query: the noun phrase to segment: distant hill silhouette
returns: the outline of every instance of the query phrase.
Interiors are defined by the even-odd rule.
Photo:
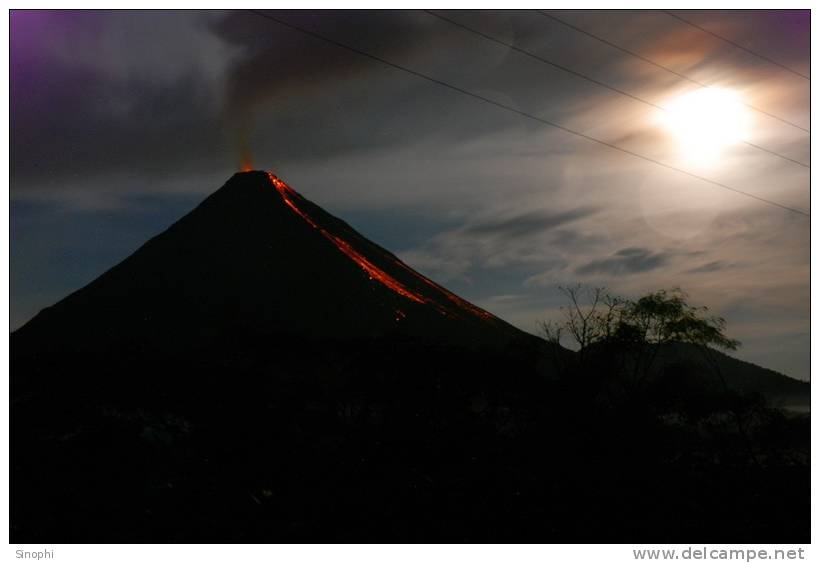
[[[748,472],[745,450],[734,435],[719,442],[726,464],[711,472],[691,472],[690,459],[714,459],[715,451],[682,456],[686,465],[669,464],[673,448],[712,447],[683,440],[678,428],[671,439],[657,422],[636,409],[603,412],[590,396],[572,394],[551,375],[548,345],[441,287],[303,197],[271,173],[239,173],[182,219],[85,287],[43,311],[11,335],[11,538],[13,542],[448,541],[762,541],[792,541],[803,538],[802,509],[786,519],[775,508],[805,500],[802,468],[789,466],[767,474]],[[774,396],[801,396],[803,387],[778,374],[723,356],[728,381]],[[661,489],[671,495],[663,508],[652,503]],[[748,488],[768,487],[766,496],[747,495]]]
[[[787,376],[773,370],[761,367],[755,364],[737,359],[715,350],[709,350],[711,361],[715,363],[728,388],[743,393],[757,393],[767,398],[773,405],[781,407],[810,407],[810,384]],[[709,364],[701,351],[697,350],[693,344],[676,343],[667,347],[658,354],[657,362],[659,366],[675,362],[684,362],[693,364],[709,375],[715,384],[720,383],[716,380],[715,367]]]

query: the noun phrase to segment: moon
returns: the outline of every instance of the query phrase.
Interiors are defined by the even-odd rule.
[[[737,93],[727,89],[711,87],[691,91],[676,98],[665,104],[665,109],[660,116],[662,124],[677,142],[681,159],[691,164],[700,165],[710,165],[720,158],[726,149],[743,141],[750,131],[750,114]]]

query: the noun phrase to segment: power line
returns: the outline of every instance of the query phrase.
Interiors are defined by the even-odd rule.
[[[559,124],[520,110],[417,71],[338,41],[274,16],[255,10],[249,10],[249,12],[277,23],[283,26],[357,54],[451,90],[544,124],[553,127],[595,143],[689,176],[724,189],[779,208],[809,217],[810,213],[778,203],[774,201],[761,197],[676,167],[574,130]]]
[[[582,73],[538,55],[532,52],[501,40],[497,38],[430,10],[421,10],[452,25],[490,41],[525,55],[538,61],[615,92],[619,94],[662,111],[667,112],[667,108],[618,88],[605,83]],[[809,169],[810,165],[798,160],[789,157],[746,140],[741,140],[746,145],[771,155]]]
[[[534,10],[539,14],[556,22],[568,28],[592,38],[602,43],[651,65],[663,70],[691,83],[703,87],[710,87],[714,84],[705,83],[697,80],[626,48],[601,37],[566,21],[554,15],[541,10]],[[743,103],[745,106],[759,113],[764,115],[807,133],[811,133],[809,129],[805,128],[798,124],[764,110],[755,106]]]
[[[810,77],[766,56],[749,49],[734,41],[720,35],[693,22],[667,10],[659,10],[670,16],[686,24],[703,32],[727,43],[747,53],[757,57],[781,68],[806,80],[810,81]]]

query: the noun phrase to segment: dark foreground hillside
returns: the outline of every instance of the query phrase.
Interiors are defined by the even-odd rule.
[[[591,373],[556,372],[552,348],[439,287],[266,173],[240,174],[182,220],[93,283],[40,314],[11,338],[11,542],[112,542],[809,542],[809,421],[767,407],[758,394],[692,389],[700,374],[669,369],[648,387],[617,395],[593,384]]]

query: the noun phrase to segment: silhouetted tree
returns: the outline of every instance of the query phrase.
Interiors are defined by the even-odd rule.
[[[659,371],[656,361],[663,349],[674,343],[691,344],[720,384],[723,399],[714,404],[734,418],[737,430],[744,442],[749,458],[757,465],[758,459],[751,444],[746,419],[749,401],[745,401],[729,389],[714,350],[736,350],[741,343],[725,335],[726,319],[710,314],[709,308],[692,306],[687,300],[688,296],[680,289],[654,291],[634,300],[611,295],[602,287],[587,288],[578,285],[559,288],[570,303],[562,308],[561,320],[546,320],[539,323],[542,336],[553,345],[555,358],[562,358],[561,346],[566,342],[577,351],[570,367],[565,359],[556,367],[565,375],[579,376],[598,385],[598,392],[604,391],[611,398],[613,385],[618,384],[629,400],[630,406],[634,407],[638,398],[644,398],[644,388],[651,375]],[[679,363],[672,372],[682,368]]]
[[[562,364],[562,360],[565,356],[560,353],[561,347],[569,340],[569,347],[577,350],[573,368],[578,369],[584,367],[590,348],[613,338],[622,322],[627,302],[621,298],[612,296],[602,287],[586,287],[579,284],[570,287],[559,286],[559,290],[564,294],[569,303],[561,308],[562,319],[556,320],[539,321],[540,334],[551,344],[559,370],[563,371],[568,367]]]
[[[592,368],[591,358],[599,370],[603,365],[610,374],[620,374],[624,379],[624,383],[633,387],[642,385],[653,371],[658,354],[666,345],[677,342],[691,344],[701,349],[709,365],[713,367],[725,386],[716,362],[708,353],[709,349],[735,350],[741,343],[725,335],[726,322],[722,317],[711,315],[707,307],[697,307],[688,303],[686,294],[679,289],[655,291],[633,300],[611,295],[602,287],[587,288],[578,285],[570,287],[560,287],[561,292],[567,297],[569,304],[561,308],[562,318],[557,320],[546,320],[539,323],[541,335],[557,349],[566,344],[577,350],[574,367],[584,372]],[[567,368],[559,364],[559,369]]]

